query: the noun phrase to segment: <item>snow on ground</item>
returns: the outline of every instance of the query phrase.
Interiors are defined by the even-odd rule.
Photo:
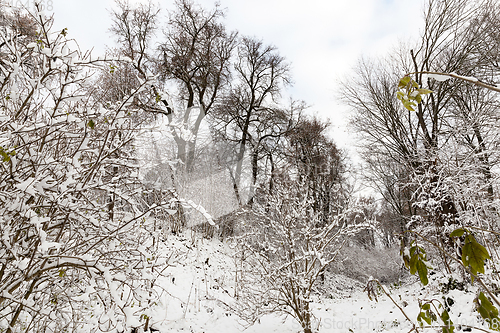
[[[179,236],[168,235],[165,241],[165,249],[183,254],[176,264],[166,269],[160,283],[165,290],[162,296],[162,303],[152,311],[153,328],[163,332],[221,333],[241,332],[246,328],[228,306],[234,302],[234,262],[231,256],[232,250],[230,242],[203,239],[198,235],[187,232]],[[315,316],[320,322],[319,333],[366,332],[409,332],[413,326],[390,299],[379,291],[378,301],[370,301],[360,282],[338,275],[328,273],[324,288],[334,292],[328,293],[328,297],[318,295],[311,307]],[[415,277],[410,277],[404,286],[387,286],[387,290],[395,301],[415,323],[419,311],[418,300],[443,300],[438,287],[424,289]],[[452,290],[445,296],[453,299],[454,303],[450,310],[450,316],[454,323],[488,328],[478,321],[473,302],[475,291],[467,293],[457,290]],[[270,315],[262,318],[260,322],[246,329],[247,333],[294,333],[303,332],[294,318],[277,315]],[[430,277],[436,287],[445,279],[436,275]],[[435,332],[434,328],[425,332]],[[457,326],[455,331],[460,332]]]

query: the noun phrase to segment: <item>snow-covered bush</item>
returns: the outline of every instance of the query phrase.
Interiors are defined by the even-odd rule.
[[[245,235],[238,237],[239,249],[237,256],[237,284],[238,312],[248,322],[253,323],[266,313],[279,312],[291,315],[298,321],[306,333],[312,332],[315,325],[309,305],[315,285],[324,273],[326,268],[336,259],[341,248],[348,240],[350,235],[365,227],[363,224],[346,226],[345,214],[337,214],[326,226],[321,212],[316,212],[306,182],[289,181],[284,184],[276,184],[273,193],[256,201],[253,206],[254,218],[245,225]]]
[[[158,243],[153,225],[148,218],[149,212],[159,206],[145,207],[135,202],[142,192],[134,157],[133,137],[142,129],[140,110],[134,108],[133,98],[150,83],[146,80],[120,101],[109,103],[96,97],[93,76],[99,70],[113,70],[108,61],[80,53],[75,42],[67,38],[67,30],[51,31],[52,20],[39,11],[28,18],[36,31],[32,36],[24,33],[12,25],[5,24],[0,27],[0,155],[0,330],[9,332],[83,332],[119,330],[147,324],[150,310],[156,298],[154,283],[159,273],[155,270],[156,265],[166,265],[168,259],[156,257]],[[2,17],[7,18],[14,14],[4,13]]]

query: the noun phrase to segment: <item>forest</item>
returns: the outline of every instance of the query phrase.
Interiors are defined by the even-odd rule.
[[[419,17],[421,27],[419,39],[402,42],[378,57],[362,56],[335,95],[349,110],[351,130],[357,135],[356,159],[331,139],[331,122],[312,111],[307,102],[288,97],[287,89],[293,84],[291,65],[276,47],[259,38],[227,29],[224,9],[217,4],[207,9],[192,0],[176,0],[173,9],[166,11],[153,2],[134,3],[118,0],[110,11],[114,43],[102,56],[82,49],[66,27],[57,27],[41,2],[23,10],[0,2],[0,290],[0,332],[291,332],[500,332],[500,270],[499,188],[500,164],[500,4],[493,0],[427,0]]]

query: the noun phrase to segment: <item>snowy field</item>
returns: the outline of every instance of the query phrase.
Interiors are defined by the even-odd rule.
[[[244,331],[250,333],[278,332],[289,333],[303,332],[297,321],[290,316],[270,315],[264,316],[260,321],[249,327],[231,311],[231,306],[236,300],[234,296],[234,273],[235,265],[231,255],[233,251],[230,242],[214,240],[201,239],[199,235],[194,235],[189,231],[179,236],[168,235],[165,242],[165,248],[183,254],[175,265],[168,268],[160,284],[165,290],[162,296],[162,303],[152,311],[153,328],[165,332],[219,333]],[[312,309],[321,333],[362,332],[408,332],[412,330],[413,325],[390,299],[379,290],[377,300],[370,300],[361,283],[342,275],[328,274],[320,290],[329,290],[328,296],[316,294]],[[439,276],[433,275],[430,282],[436,288],[426,288],[427,294],[416,277],[408,277],[401,286],[395,284],[386,286],[386,290],[414,323],[418,325],[419,301],[435,299],[444,302],[440,293],[441,282]],[[453,300],[453,304],[450,308],[450,317],[457,326],[454,331],[470,331],[466,326],[487,327],[478,320],[474,307],[475,289],[468,292],[452,290],[445,296]],[[435,328],[426,328],[424,332],[436,332]]]

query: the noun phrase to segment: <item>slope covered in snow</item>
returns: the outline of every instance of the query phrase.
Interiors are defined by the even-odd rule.
[[[152,327],[162,332],[224,333],[244,331],[250,333],[272,332],[295,333],[303,331],[294,318],[278,314],[264,316],[260,321],[249,327],[234,313],[233,308],[237,301],[235,297],[235,263],[232,256],[234,250],[230,241],[208,240],[189,231],[179,235],[168,235],[164,241],[165,250],[178,254],[176,263],[166,268],[160,284],[164,289],[160,303],[154,309],[151,316]],[[367,293],[363,291],[364,285],[355,280],[339,274],[328,273],[323,283],[318,286],[311,308],[319,326],[319,333],[340,332],[409,332],[414,324],[418,325],[419,303],[432,300],[438,307],[438,301],[449,307],[450,317],[456,326],[455,331],[469,331],[468,326],[475,326],[487,329],[486,325],[479,320],[474,305],[475,290],[461,291],[456,289],[450,291],[446,290],[447,281],[436,274],[431,276],[430,283],[433,287],[424,289],[415,277],[409,277],[402,285],[394,284],[385,287],[392,300],[379,289],[377,291],[377,301],[369,299]],[[408,321],[398,307],[400,307],[413,322]],[[443,299],[444,294],[448,303]]]

